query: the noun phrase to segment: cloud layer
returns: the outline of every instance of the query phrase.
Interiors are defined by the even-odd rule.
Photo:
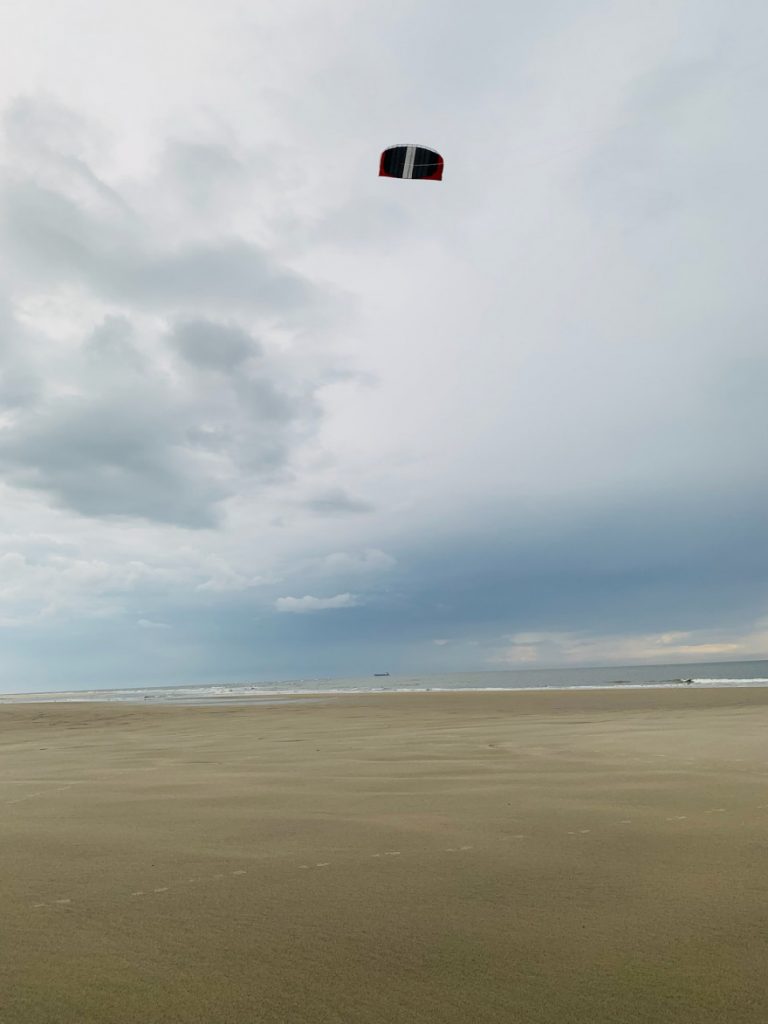
[[[74,19],[50,0],[31,0],[6,20],[14,46],[0,68],[4,152],[0,178],[0,543],[0,687],[368,673],[372,664],[414,672],[589,662],[750,657],[768,653],[765,437],[768,433],[763,226],[766,220],[763,38],[768,15],[757,3],[726,11],[718,0],[534,5],[485,0],[466,11],[437,4],[298,0],[289,6],[169,1],[151,20],[86,0]],[[382,147],[409,138],[438,147],[447,159],[442,185],[379,180],[375,170]]]
[[[12,155],[0,197],[0,247],[9,270],[18,313],[7,313],[4,380],[7,406],[13,410],[0,435],[0,461],[8,482],[37,490],[61,506],[89,516],[125,516],[194,527],[213,527],[220,519],[219,503],[239,491],[244,477],[265,483],[286,474],[297,446],[316,429],[320,410],[315,394],[323,379],[273,352],[257,332],[311,330],[321,304],[314,285],[250,240],[227,236],[203,240],[186,236],[178,224],[169,230],[154,213],[100,178],[65,130],[73,116],[51,103],[23,101],[12,106],[5,120]],[[54,148],[59,135],[66,149]]]

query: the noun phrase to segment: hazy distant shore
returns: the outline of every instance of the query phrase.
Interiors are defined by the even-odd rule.
[[[682,688],[360,695],[249,706],[179,707],[156,704],[6,704],[0,708],[0,799],[5,841],[0,846],[0,975],[4,1020],[26,1024],[133,1024],[137,1020],[282,1024],[288,1022],[560,1024],[564,1021],[762,1024],[768,1019],[765,851],[768,829],[768,688]]]

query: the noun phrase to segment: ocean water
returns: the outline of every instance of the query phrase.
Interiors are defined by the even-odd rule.
[[[37,702],[106,702],[203,705],[255,703],[276,703],[302,695],[307,701],[321,699],[325,696],[356,693],[597,689],[652,687],[751,687],[768,685],[768,660],[747,662],[710,663],[582,668],[530,669],[426,675],[391,675],[383,677],[371,676],[340,679],[306,679],[255,683],[249,682],[182,686],[79,690],[25,694],[0,694],[0,703]]]

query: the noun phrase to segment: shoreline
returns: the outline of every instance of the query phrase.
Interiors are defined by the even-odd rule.
[[[576,684],[569,686],[511,687],[424,687],[332,689],[252,690],[243,693],[237,692],[238,687],[231,687],[232,692],[211,695],[153,696],[140,689],[136,696],[106,696],[110,691],[63,691],[0,693],[0,706],[66,704],[93,706],[98,705],[186,707],[244,706],[270,704],[318,703],[331,698],[388,697],[470,695],[558,694],[678,691],[690,693],[721,691],[728,692],[768,690],[768,679],[711,680],[634,683],[594,684]],[[116,693],[125,694],[125,690],[116,689]],[[84,696],[90,693],[99,695],[92,697]]]
[[[80,712],[86,719],[89,711],[105,713],[114,712],[124,718],[139,720],[154,713],[171,715],[175,712],[233,713],[264,710],[290,712],[301,709],[309,713],[330,709],[369,709],[373,712],[383,712],[390,708],[397,714],[403,706],[425,711],[446,709],[475,711],[479,709],[514,718],[517,714],[579,713],[584,710],[624,711],[639,710],[678,711],[721,708],[768,707],[768,685],[703,687],[642,685],[633,686],[515,689],[419,690],[300,693],[203,700],[0,700],[0,723],[13,710],[28,709],[39,717],[49,711],[71,709],[74,718]]]

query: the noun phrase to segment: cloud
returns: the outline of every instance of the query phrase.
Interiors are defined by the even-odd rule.
[[[167,142],[162,157],[162,169],[168,180],[169,189],[182,194],[187,205],[197,209],[201,207],[215,211],[228,208],[233,191],[246,194],[253,182],[254,166],[225,144],[220,142],[197,140],[171,139]],[[265,154],[260,153],[263,162]]]
[[[252,588],[280,582],[279,577],[260,574],[249,574],[237,571],[222,558],[213,556],[205,559],[200,569],[207,574],[207,578],[195,587],[196,592],[207,592],[215,594],[220,594],[244,591]]]
[[[24,311],[24,327],[11,307],[0,306],[0,400],[16,414],[0,419],[0,468],[11,485],[41,492],[57,505],[91,517],[129,517],[199,529],[214,527],[221,521],[221,503],[230,496],[280,478],[322,419],[316,394],[332,365],[321,368],[317,343],[312,359],[292,360],[284,355],[286,332],[320,328],[320,293],[308,279],[284,266],[266,249],[243,237],[186,237],[186,225],[163,226],[155,189],[132,187],[128,198],[92,169],[87,159],[92,126],[57,104],[20,100],[4,119],[11,157],[0,190],[0,256],[5,258],[17,308]],[[221,146],[215,153],[195,151],[211,172],[228,164]],[[279,323],[282,348],[269,342]]]
[[[397,563],[394,557],[377,548],[367,548],[360,552],[336,552],[326,556],[320,562],[321,567],[331,573],[358,573],[381,572],[391,570]]]
[[[147,387],[143,395],[147,405],[140,416],[136,395],[121,388],[99,398],[69,396],[53,399],[0,434],[0,464],[13,484],[46,492],[55,502],[89,516],[131,516],[194,527],[212,527],[217,521],[215,506],[228,492],[206,461],[205,454],[191,444],[185,444],[179,423],[173,421],[160,396]]]
[[[30,354],[39,340],[22,327],[0,293],[0,411],[7,411],[21,408],[33,402],[38,396],[40,388],[40,381]]]
[[[136,623],[140,628],[148,630],[167,630],[171,628],[169,624],[162,622],[145,619],[141,619]]]
[[[367,514],[374,510],[374,506],[368,502],[352,496],[343,487],[331,487],[306,500],[303,505],[309,510],[319,516],[330,517]]]
[[[0,196],[0,228],[4,248],[13,259],[14,275],[23,287],[77,285],[84,287],[96,298],[151,311],[206,310],[234,311],[295,322],[299,310],[308,310],[320,300],[312,285],[298,274],[277,264],[270,254],[255,243],[238,238],[225,238],[203,242],[179,240],[160,249],[148,224],[143,225],[111,207],[91,209],[62,193],[27,179],[6,181]]]
[[[586,665],[612,664],[617,665],[639,662],[659,663],[708,661],[750,656],[765,649],[768,635],[764,625],[759,624],[755,629],[735,636],[718,636],[706,631],[675,631],[653,634],[636,634],[595,636],[573,633],[556,633],[518,634],[510,636],[507,644],[490,655],[488,660],[491,664],[510,666],[532,663]]]
[[[312,383],[296,380],[270,360],[244,330],[206,320],[188,321],[171,328],[168,349],[162,336],[153,336],[151,346],[139,336],[144,324],[124,314],[107,316],[93,328],[81,346],[52,362],[58,376],[54,384],[42,377],[32,384],[28,372],[5,377],[6,391],[13,380],[16,415],[0,428],[0,462],[8,482],[47,493],[56,503],[85,515],[138,517],[197,528],[214,526],[219,519],[217,504],[238,488],[239,477],[270,480],[287,468],[295,450],[317,425],[319,414]],[[168,354],[181,348],[182,359],[169,374]],[[250,368],[241,366],[247,352],[259,357]],[[215,379],[201,380],[197,373],[216,370]]]
[[[302,613],[333,609],[341,609],[355,607],[360,604],[359,596],[348,593],[343,593],[332,597],[324,598],[307,595],[299,598],[289,596],[278,598],[275,602],[275,607],[279,612]]]
[[[156,588],[163,589],[178,579],[177,575],[166,567],[149,565],[141,561],[111,562],[97,558],[85,558],[43,550],[33,554],[11,549],[0,556],[0,619],[6,625],[19,625],[53,617],[62,614],[97,617],[119,609],[122,596],[141,591],[145,594]],[[46,540],[44,547],[50,549],[50,542]]]
[[[764,244],[766,135],[761,133],[766,11],[755,2],[736,17],[714,1],[617,6],[488,2],[482,16],[459,5],[358,4],[329,0],[320,19],[309,0],[244,14],[240,4],[180,3],[147,34],[139,20],[99,20],[83,66],[84,25],[52,0],[32,0],[39,19],[10,4],[12,55],[0,65],[0,94],[19,97],[5,119],[0,210],[0,554],[21,557],[4,565],[3,622],[34,623],[4,632],[3,665],[8,677],[112,678],[128,671],[192,678],[247,675],[257,662],[271,676],[353,673],[377,664],[412,669],[474,669],[494,655],[509,664],[742,656],[763,651],[766,565],[766,394]],[[434,188],[377,179],[376,162],[383,145],[409,137],[437,146],[446,156],[446,181]],[[284,615],[273,606],[280,595],[346,595],[360,603],[348,614]],[[151,667],[130,658],[139,619],[172,623],[179,644],[161,644]],[[57,41],[41,61],[38,21]],[[371,551],[397,554],[393,568]],[[132,583],[126,566],[146,566]]]
[[[95,326],[90,336],[86,340],[83,347],[84,358],[108,373],[144,373],[146,363],[136,343],[136,332],[130,318],[124,315],[107,314],[100,323]]]
[[[255,588],[269,588],[279,583],[279,576],[272,572],[255,570],[261,558],[234,560],[223,551],[216,552],[202,543],[187,547],[164,526],[155,526],[159,548],[141,531],[121,523],[93,523],[80,520],[82,541],[73,529],[67,539],[33,531],[0,532],[0,619],[6,627],[36,624],[39,628],[64,629],[78,621],[86,631],[89,620],[134,622],[141,617],[150,621],[165,621],[170,608],[184,610],[178,617],[182,629],[196,611],[208,617],[221,601],[236,602],[241,595],[245,600]],[[61,514],[51,511],[48,515],[61,524]],[[0,522],[4,510],[0,504]]]
[[[170,339],[171,343],[190,364],[205,369],[232,371],[250,357],[262,355],[262,348],[243,328],[213,321],[199,319],[178,324],[174,328]]]
[[[450,643],[450,639],[434,639],[433,644],[437,646],[445,646]]]

